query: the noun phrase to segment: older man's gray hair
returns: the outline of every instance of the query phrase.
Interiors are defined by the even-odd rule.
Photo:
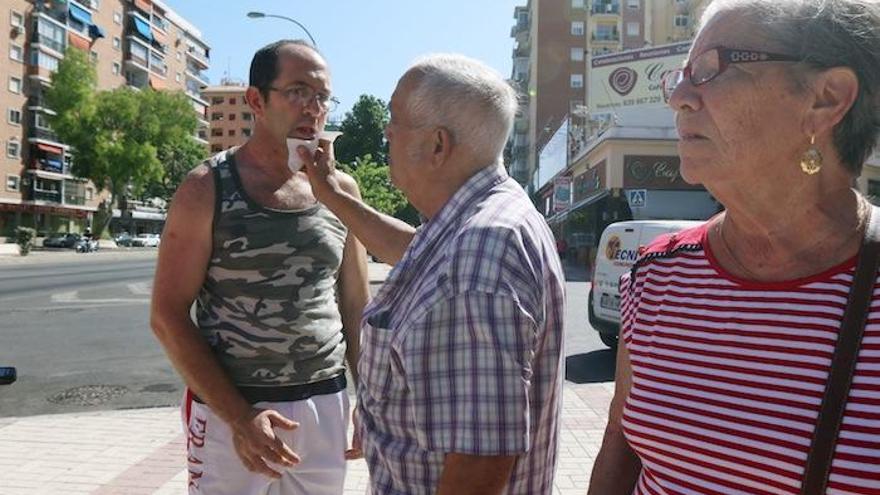
[[[415,82],[407,103],[409,116],[416,125],[445,127],[451,134],[454,144],[466,147],[474,157],[487,163],[500,162],[504,146],[513,124],[517,107],[516,93],[500,74],[481,62],[461,55],[437,54],[423,57],[415,61],[405,74],[405,78],[413,77]]]
[[[723,12],[733,11],[744,15],[760,29],[761,41],[770,44],[772,49],[803,58],[805,64],[791,68],[795,81],[802,87],[810,70],[821,70],[834,67],[848,67],[854,71],[859,81],[858,97],[850,110],[834,131],[834,143],[842,161],[856,175],[860,174],[863,165],[876,145],[880,132],[880,0],[715,0],[708,6],[701,22],[704,26],[714,16]]]

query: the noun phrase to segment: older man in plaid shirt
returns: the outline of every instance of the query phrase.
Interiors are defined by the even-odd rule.
[[[564,281],[553,236],[521,187],[506,174],[500,160],[517,106],[515,93],[498,74],[477,61],[458,56],[431,56],[419,61],[402,77],[391,99],[391,121],[387,127],[392,181],[427,220],[418,230],[372,209],[347,192],[346,177],[333,172],[331,147],[325,142],[313,158],[302,151],[315,195],[341,218],[373,254],[396,266],[363,317],[357,415],[359,425],[348,457],[358,457],[361,445],[370,469],[372,490],[377,494],[550,494],[557,455],[562,382]]]

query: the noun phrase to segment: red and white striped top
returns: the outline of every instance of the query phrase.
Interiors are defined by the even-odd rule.
[[[855,258],[814,277],[783,283],[754,283],[732,277],[718,265],[707,244],[708,224],[653,241],[632,273],[622,278],[622,336],[630,355],[634,382],[625,406],[623,425],[629,443],[641,459],[643,467],[634,495],[698,494],[798,494],[836,339],[855,269]],[[828,494],[880,494],[880,285],[875,285],[874,297],[833,463]]]

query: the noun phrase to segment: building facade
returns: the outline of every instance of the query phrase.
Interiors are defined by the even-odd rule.
[[[245,99],[245,94],[247,87],[243,84],[230,81],[221,81],[222,85],[205,87],[202,91],[203,99],[209,103],[208,116],[210,124],[210,131],[207,138],[210,144],[210,149],[212,154],[243,144],[249,139],[253,131],[254,116]]]
[[[589,87],[589,70],[591,57],[623,51],[690,40],[694,35],[698,19],[709,0],[529,0],[526,5],[516,7],[514,12],[515,24],[510,32],[515,41],[511,81],[521,93],[521,107],[507,153],[507,161],[511,175],[527,188],[535,189],[533,182],[540,152],[565,119],[572,133],[588,135],[596,130],[591,118],[592,109],[586,105],[590,91],[602,89]]]
[[[98,89],[110,89],[126,85],[140,89],[184,91],[191,99],[206,135],[208,122],[205,118],[208,103],[201,99],[200,88],[208,83],[203,71],[208,67],[209,49],[198,30],[159,0],[72,0],[64,1],[38,0],[6,0],[0,8],[0,20],[8,25],[0,39],[0,48],[8,59],[0,64],[0,106],[5,116],[0,123],[0,139],[4,144],[0,156],[0,173],[5,183],[0,190],[0,237],[9,237],[18,225],[34,227],[42,235],[54,232],[79,231],[91,224],[92,216],[106,196],[97,185],[71,175],[71,152],[46,123],[46,115],[53,111],[44,104],[43,93],[51,82],[51,76],[69,47],[86,51],[96,68]]]

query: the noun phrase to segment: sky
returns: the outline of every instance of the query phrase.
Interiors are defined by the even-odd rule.
[[[259,0],[165,0],[167,5],[202,31],[203,37],[211,47],[211,67],[207,72],[212,86],[227,76],[246,83],[251,56],[260,47],[282,38],[306,38],[305,32],[287,20],[273,18],[251,19],[246,17],[246,12],[255,11],[291,17],[304,25],[315,39],[330,66],[334,95],[340,99],[340,105],[330,120],[341,120],[361,94],[371,94],[387,102],[398,79],[416,57],[430,53],[460,53],[483,61],[508,78],[511,71],[511,57],[514,41],[510,36],[515,5],[526,5],[526,0]]]

